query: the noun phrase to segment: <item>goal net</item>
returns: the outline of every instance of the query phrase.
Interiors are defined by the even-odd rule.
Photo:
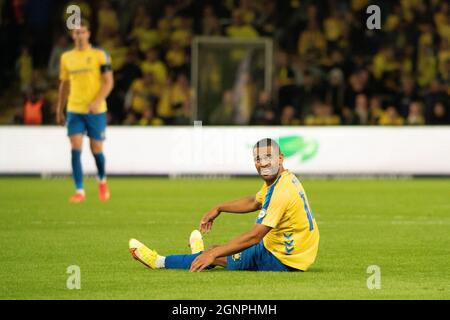
[[[192,70],[191,79],[194,90],[194,97],[192,115],[194,120],[201,120],[204,124],[217,125],[237,124],[242,125],[249,124],[253,111],[260,93],[264,91],[271,94],[273,59],[273,51],[272,40],[267,38],[257,38],[197,37],[193,39],[191,61]]]

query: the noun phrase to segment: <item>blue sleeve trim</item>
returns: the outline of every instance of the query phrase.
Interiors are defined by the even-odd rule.
[[[105,61],[104,65],[110,65],[111,63],[111,59],[109,54],[106,49],[99,47],[94,47],[98,50],[102,51],[105,56]]]

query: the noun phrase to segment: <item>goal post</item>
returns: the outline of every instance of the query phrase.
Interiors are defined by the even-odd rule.
[[[273,59],[273,41],[269,38],[237,38],[200,36],[194,38],[192,42],[191,59],[191,82],[194,92],[192,104],[192,120],[200,120],[205,124],[237,124],[244,125],[248,124],[259,94],[264,91],[271,95],[272,87]]]

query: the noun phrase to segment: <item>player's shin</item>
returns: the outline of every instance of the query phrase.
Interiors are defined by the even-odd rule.
[[[166,256],[165,263],[165,268],[168,269],[190,269],[192,263],[195,259],[197,256],[201,254],[201,252],[194,254],[188,254],[172,255]]]
[[[81,160],[81,150],[77,149],[72,149],[71,153],[72,157],[71,159],[72,169],[72,173],[75,185],[77,192],[83,193],[84,192],[83,187],[83,174]]]
[[[94,153],[93,155],[95,159],[96,166],[97,168],[99,181],[102,182],[106,180],[105,165],[105,157],[102,151],[99,153]]]

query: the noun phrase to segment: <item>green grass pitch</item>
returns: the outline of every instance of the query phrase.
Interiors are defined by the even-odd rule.
[[[72,191],[71,179],[0,178],[0,299],[450,299],[450,183],[449,179],[386,180],[303,180],[313,212],[319,226],[321,236],[318,259],[307,273],[233,272],[218,268],[210,271],[193,274],[183,270],[150,270],[133,260],[128,251],[128,238],[135,237],[164,255],[189,252],[187,238],[205,212],[216,203],[255,193],[262,183],[256,177],[225,180],[173,180],[161,178],[110,178],[112,198],[108,204],[98,201],[95,179],[86,179],[87,202],[71,206],[67,201]],[[211,233],[205,236],[205,246],[222,243],[250,228],[254,222],[256,213],[244,215],[222,214],[216,222]],[[81,272],[81,290],[69,290],[66,286],[69,265],[79,265]],[[381,289],[368,290],[367,285],[367,268],[371,265],[378,265],[381,271]]]

